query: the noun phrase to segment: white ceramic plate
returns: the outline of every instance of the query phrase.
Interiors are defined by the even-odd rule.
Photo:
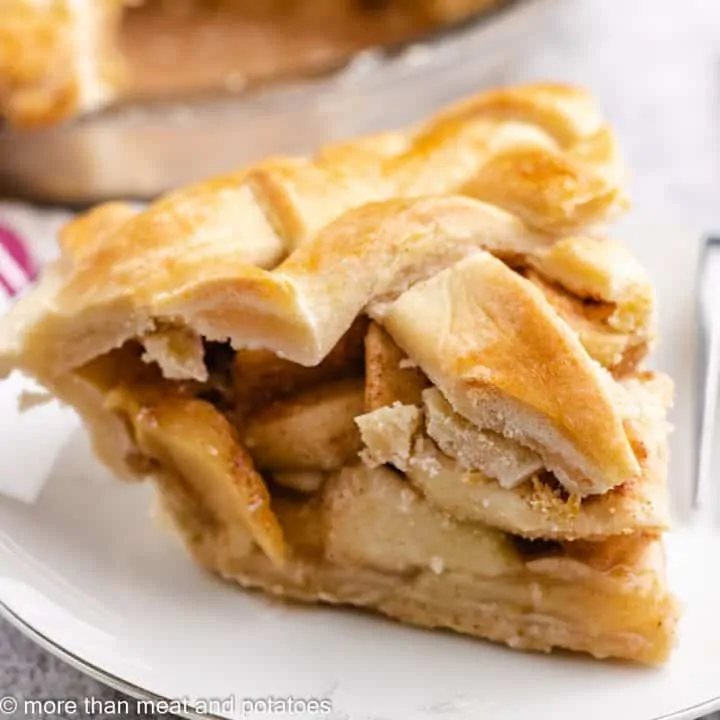
[[[109,682],[132,693],[202,701],[234,697],[234,717],[269,717],[268,713],[244,714],[243,698],[282,697],[331,699],[334,720],[421,720],[425,718],[551,718],[559,720],[694,718],[720,707],[720,577],[716,558],[720,557],[720,501],[696,518],[688,513],[691,442],[693,291],[698,236],[646,224],[625,226],[629,240],[656,278],[661,299],[663,340],[656,363],[676,377],[678,394],[671,478],[678,528],[668,539],[671,583],[686,605],[679,645],[669,665],[658,670],[561,654],[549,656],[517,653],[483,642],[449,634],[414,629],[359,612],[285,605],[239,590],[204,574],[191,563],[175,539],[152,521],[150,488],[116,483],[97,465],[71,412],[51,406],[21,418],[13,409],[11,397],[20,384],[16,378],[0,388],[0,477],[32,478],[49,472],[48,483],[34,506],[0,498],[0,602],[8,616],[52,649]],[[294,714],[273,713],[271,717],[319,717],[318,713]]]

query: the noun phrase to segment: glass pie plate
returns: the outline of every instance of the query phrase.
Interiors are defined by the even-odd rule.
[[[83,204],[109,198],[145,199],[171,188],[234,169],[271,155],[308,153],[322,143],[411,123],[441,105],[494,84],[506,76],[516,54],[538,30],[556,0],[511,0],[458,26],[400,47],[371,49],[357,54],[342,68],[321,76],[278,84],[240,94],[112,107],[61,125],[41,130],[24,131],[8,129],[0,131],[0,193],[49,203]]]

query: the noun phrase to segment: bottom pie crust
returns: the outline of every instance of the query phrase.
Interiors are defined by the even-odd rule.
[[[500,537],[504,558],[486,557],[489,574],[466,567],[454,568],[458,558],[444,560],[442,537],[436,549],[433,542],[438,527],[450,532],[458,525],[410,490],[399,475],[387,469],[358,467],[346,469],[327,482],[319,497],[277,497],[273,507],[280,520],[289,552],[283,568],[273,564],[241,528],[204,527],[181,482],[166,476],[158,482],[161,504],[198,564],[246,588],[255,588],[287,600],[353,606],[377,612],[416,626],[448,629],[521,649],[549,652],[555,648],[586,652],[597,658],[617,657],[654,665],[665,661],[673,647],[679,610],[664,584],[664,553],[659,536],[639,534],[600,542],[576,542],[550,547],[524,540],[525,550],[514,549],[515,537],[487,529]],[[416,557],[404,562],[392,556],[404,540],[417,549],[416,532],[430,538],[426,558]],[[368,508],[359,498],[369,492],[386,507],[386,512],[347,517]],[[393,515],[401,527],[382,538]],[[428,515],[438,524],[428,526]],[[404,537],[402,528],[414,528]]]

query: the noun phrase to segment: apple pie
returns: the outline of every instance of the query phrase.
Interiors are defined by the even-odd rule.
[[[0,0],[0,116],[17,125],[46,124],[103,106],[111,101],[184,97],[196,92],[239,91],[248,85],[284,77],[315,74],[341,65],[353,54],[370,47],[404,43],[497,4],[502,0],[138,0]]]
[[[77,218],[60,232],[61,256],[0,323],[0,375],[16,369],[33,377],[82,416],[98,456],[122,478],[153,478],[161,506],[198,563],[243,586],[296,600],[360,606],[421,626],[447,628],[530,650],[562,648],[650,663],[664,662],[673,646],[678,609],[665,581],[662,535],[668,524],[666,479],[671,379],[642,367],[656,334],[654,293],[649,277],[625,246],[607,237],[605,224],[626,206],[622,165],[613,135],[584,91],[561,86],[535,85],[492,91],[451,107],[420,125],[324,148],[313,158],[279,158],[169,194],[143,210],[121,203],[106,203]]]

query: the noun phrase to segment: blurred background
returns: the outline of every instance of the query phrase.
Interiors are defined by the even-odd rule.
[[[720,5],[716,0],[631,0],[620,4],[600,0],[515,0],[479,18],[465,18],[464,2],[455,2],[460,25],[454,19],[423,21],[423,40],[408,45],[402,31],[377,23],[364,34],[361,45],[390,37],[393,48],[346,54],[347,44],[333,56],[311,57],[304,73],[314,77],[289,83],[286,68],[278,71],[284,78],[266,85],[231,73],[222,93],[148,102],[158,85],[139,92],[124,104],[48,127],[22,130],[7,124],[0,134],[0,198],[24,201],[40,214],[115,196],[147,198],[173,185],[236,167],[250,160],[277,152],[309,152],[320,142],[411,122],[446,101],[485,87],[531,80],[550,80],[582,84],[595,95],[622,142],[631,172],[631,194],[639,214],[684,226],[709,230],[720,226]],[[25,697],[113,697],[113,692],[50,656],[0,621],[0,686]]]
[[[264,9],[244,33],[225,19],[216,27],[178,9],[198,5],[197,0],[148,0],[126,12],[124,40],[119,41],[130,77],[105,109],[41,128],[23,130],[23,118],[0,131],[0,186],[3,192],[52,203],[76,204],[108,197],[147,197],[170,187],[228,170],[270,154],[310,152],[321,143],[413,122],[441,104],[486,87],[529,80],[553,80],[583,84],[595,94],[623,142],[633,176],[633,192],[638,207],[688,218],[698,225],[711,225],[720,183],[720,11],[715,0],[632,0],[619,6],[598,0],[381,0],[363,1],[362,24],[354,17],[358,0],[264,0],[254,5]],[[306,10],[278,31],[276,19],[298,4]],[[390,8],[423,7],[423,14],[399,15]],[[164,30],[154,18],[163,7],[171,9]],[[239,0],[202,0],[206,3],[250,5]],[[304,31],[292,43],[294,26]],[[194,37],[185,25],[200,26]],[[132,47],[151,48],[133,55]]]

